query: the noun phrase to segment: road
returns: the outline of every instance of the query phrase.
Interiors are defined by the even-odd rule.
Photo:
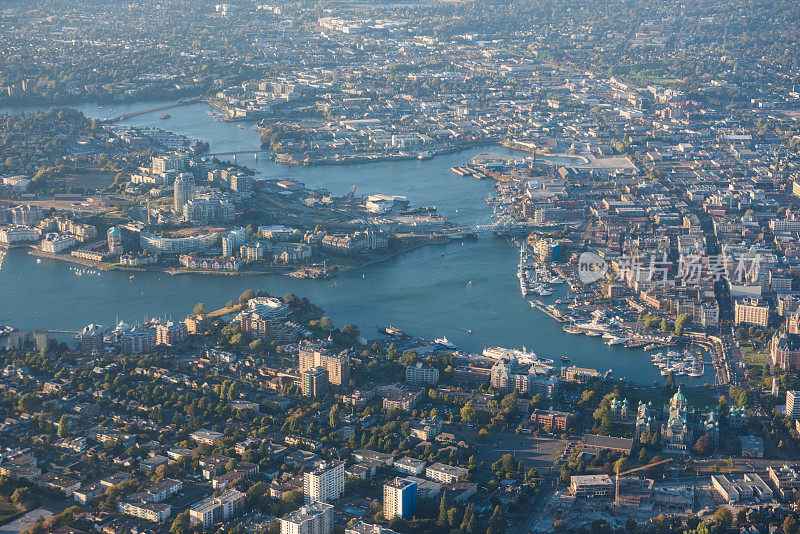
[[[746,368],[743,364],[743,358],[740,350],[735,341],[735,335],[733,327],[734,316],[729,283],[726,275],[714,282],[714,290],[719,309],[720,332],[719,336],[723,343],[723,349],[721,365],[729,370],[728,381],[735,386],[746,382]],[[721,252],[713,226],[713,222],[709,214],[697,208],[694,212],[698,217],[706,240],[708,257],[718,256]]]
[[[529,505],[525,514],[519,521],[513,530],[513,534],[526,534],[530,532],[535,532],[536,525],[544,518],[542,516],[545,509],[545,505],[552,497],[557,488],[559,473],[560,475],[560,468],[568,455],[568,450],[576,441],[559,441],[559,444],[563,447],[557,461],[543,475],[542,482],[537,493],[533,498]]]

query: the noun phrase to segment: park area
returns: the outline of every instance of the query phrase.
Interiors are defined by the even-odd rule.
[[[4,525],[18,515],[20,511],[15,505],[9,502],[4,500],[0,500],[0,525]]]

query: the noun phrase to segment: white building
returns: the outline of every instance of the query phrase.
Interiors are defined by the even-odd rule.
[[[331,534],[332,530],[332,521],[331,519],[333,506],[320,502],[315,502],[304,506],[280,519],[280,530],[281,534]]]
[[[182,171],[186,169],[187,158],[183,155],[166,155],[168,156],[152,157],[151,164],[152,172],[156,174],[162,175],[169,171]]]
[[[800,419],[800,391],[787,390],[786,395],[786,416],[796,420]]]
[[[311,503],[317,501],[325,503],[338,499],[343,495],[345,486],[345,470],[343,462],[335,461],[324,463],[314,470],[304,474],[304,485],[305,503]]]
[[[157,236],[146,232],[140,232],[140,247],[145,251],[176,255],[192,253],[203,252],[216,245],[219,241],[219,234],[215,232],[185,237],[177,237],[173,238]]]
[[[217,497],[211,497],[193,505],[189,512],[191,524],[201,523],[204,529],[208,529],[217,522],[226,521],[244,507],[246,496],[245,494],[234,489],[230,489],[223,493]]]
[[[447,484],[458,481],[458,479],[464,476],[468,473],[468,469],[446,465],[441,463],[435,463],[425,469],[425,476],[429,479]]]
[[[52,253],[60,253],[76,244],[77,242],[74,236],[70,235],[63,235],[52,233],[45,236],[41,244],[42,251]]]
[[[756,498],[762,502],[771,500],[773,496],[772,490],[758,474],[754,473],[743,474],[740,479],[729,478],[723,475],[712,475],[711,480],[713,489],[717,492],[724,501],[730,504],[735,504],[741,501],[749,501]]]
[[[426,462],[421,460],[418,460],[407,456],[395,461],[393,465],[398,472],[405,474],[416,476],[420,475],[424,471]]]
[[[201,429],[191,433],[189,437],[196,442],[202,444],[212,445],[218,440],[225,436],[224,434],[211,430],[201,428]]]
[[[439,378],[439,370],[434,367],[423,367],[422,363],[418,363],[415,365],[406,367],[406,383],[416,385],[423,383],[431,384],[432,385],[437,383]]]
[[[402,478],[398,477],[393,480],[386,482],[383,487],[383,512],[384,516],[388,521],[395,517],[410,518],[416,510],[417,502],[417,486],[415,482]]]
[[[234,256],[241,246],[245,244],[248,236],[247,229],[242,227],[239,227],[223,234],[221,239],[223,256],[230,257]]]
[[[175,180],[173,186],[173,209],[174,213],[181,215],[183,214],[183,208],[187,203],[195,198],[196,192],[196,186],[193,175],[190,173],[181,173]]]
[[[40,238],[40,234],[36,231],[26,226],[13,226],[0,229],[0,243],[11,245],[19,243],[34,242]]]

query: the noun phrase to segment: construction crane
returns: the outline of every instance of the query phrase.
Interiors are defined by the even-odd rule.
[[[349,192],[345,195],[344,200],[347,202],[352,202],[354,195],[356,191],[356,185],[353,185]]]
[[[615,479],[615,488],[614,511],[616,513],[619,502],[619,480],[620,476],[627,475],[631,473],[637,472],[645,470],[672,462],[674,458],[666,458],[649,464],[631,469],[620,473],[620,472],[617,473]]]

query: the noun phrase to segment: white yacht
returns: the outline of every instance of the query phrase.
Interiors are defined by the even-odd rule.
[[[434,343],[435,343],[442,346],[446,348],[451,348],[452,350],[456,346],[445,337],[443,336],[444,337],[434,339]]]

